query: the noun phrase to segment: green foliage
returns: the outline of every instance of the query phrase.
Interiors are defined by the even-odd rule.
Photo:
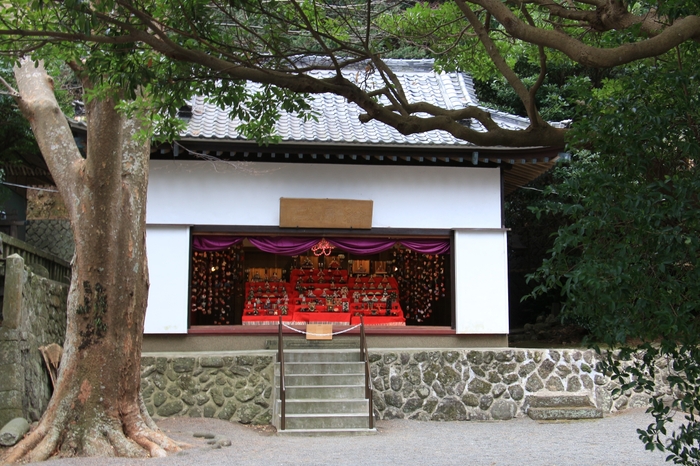
[[[533,278],[539,281],[533,295],[559,290],[565,302],[564,315],[587,327],[597,340],[612,346],[640,340],[644,344],[636,349],[644,355],[640,363],[630,369],[615,366],[610,360],[604,367],[627,385],[650,390],[653,386],[653,362],[656,357],[668,358],[672,365],[673,406],[685,414],[686,420],[665,445],[661,439],[670,420],[668,408],[657,395],[650,411],[657,421],[639,436],[649,447],[669,450],[669,459],[680,464],[697,464],[700,427],[696,418],[700,385],[698,334],[700,327],[700,176],[700,69],[697,44],[688,44],[656,60],[628,67],[613,80],[608,80],[581,106],[571,136],[571,149],[575,150],[574,169],[568,179],[547,191],[549,202],[536,213],[564,215],[568,221],[558,232],[549,255]]]
[[[39,150],[33,137],[29,123],[19,112],[13,98],[6,94],[0,94],[0,120],[2,123],[0,126],[0,140],[3,141],[0,151],[0,163],[16,163],[20,161],[23,155],[30,153],[37,154]],[[6,81],[12,85],[14,81],[10,65],[0,63],[0,76]]]
[[[142,137],[157,136],[159,140],[174,140],[184,125],[177,117],[177,110],[188,102],[193,95],[207,95],[209,100],[244,121],[239,130],[244,136],[262,143],[275,142],[274,125],[281,111],[296,113],[303,118],[313,118],[307,96],[270,86],[251,92],[242,81],[232,80],[225,71],[218,71],[177,60],[168,59],[136,41],[122,40],[129,33],[130,26],[145,27],[124,5],[108,2],[93,4],[76,0],[57,4],[26,0],[14,2],[4,10],[1,19],[6,27],[31,30],[51,31],[84,36],[84,40],[62,41],[46,41],[20,36],[4,37],[0,45],[0,52],[19,55],[25,50],[32,50],[32,57],[56,63],[73,63],[92,84],[85,92],[84,99],[111,97],[124,101],[119,106],[130,115],[136,114],[150,123]],[[287,47],[289,37],[276,21],[262,21],[262,4],[255,2],[242,2],[230,5],[216,4],[206,1],[195,0],[186,2],[148,2],[143,7],[163,21],[163,27],[171,28],[170,40],[198,52],[210,52],[211,45],[262,40],[259,56],[238,56],[248,60],[264,59],[266,44]],[[304,5],[304,13],[317,15],[316,24],[323,24],[330,34],[338,34],[337,19],[327,19],[310,3]],[[224,21],[250,15],[250,28],[221,27]],[[299,21],[287,4],[279,2],[280,8],[270,10]],[[91,43],[91,37],[113,38],[114,43]],[[104,21],[105,14],[129,27],[121,27]],[[267,2],[266,7],[278,5]]]

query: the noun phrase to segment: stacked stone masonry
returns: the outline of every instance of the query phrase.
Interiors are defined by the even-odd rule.
[[[596,370],[596,354],[591,350],[541,350],[502,349],[498,350],[400,350],[372,351],[370,357],[376,419],[394,419],[401,418],[431,421],[478,420],[505,420],[526,415],[529,395],[565,394],[586,394],[605,413],[647,405],[649,396],[643,393],[627,392],[613,399],[612,392],[618,385]],[[271,419],[274,352],[196,356],[144,356],[142,378],[144,399],[149,412],[156,418],[175,416],[209,417],[254,424],[269,424]],[[663,385],[663,371],[659,371],[659,382]]]
[[[69,220],[41,219],[43,220],[29,220],[27,221],[25,238],[26,242],[40,249],[69,262],[71,261],[74,253],[74,244],[72,232]]]
[[[155,419],[173,416],[206,417],[240,422],[246,424],[270,424],[272,417],[271,410],[272,385],[274,366],[274,355],[269,352],[265,354],[253,354],[217,355],[197,357],[152,357],[146,356],[142,358],[142,394],[149,413]]]
[[[30,421],[37,421],[48,404],[52,389],[50,379],[38,348],[51,343],[63,345],[66,329],[66,309],[68,285],[53,281],[31,272],[19,255],[13,255],[7,258],[5,266],[5,285],[3,301],[3,320],[0,329],[0,407],[0,427],[15,417],[23,417]]]

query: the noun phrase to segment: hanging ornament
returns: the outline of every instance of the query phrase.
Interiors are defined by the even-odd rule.
[[[322,238],[316,245],[311,248],[315,256],[319,256],[323,255],[325,256],[329,256],[334,248],[325,238]]]

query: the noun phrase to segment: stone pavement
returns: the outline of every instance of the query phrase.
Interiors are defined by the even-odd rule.
[[[52,466],[92,466],[96,464],[114,466],[128,465],[153,466],[167,465],[180,466],[257,465],[382,465],[557,466],[564,465],[597,466],[632,465],[639,466],[664,464],[665,454],[657,451],[648,453],[637,437],[636,429],[650,424],[650,417],[641,409],[631,409],[601,419],[581,421],[539,422],[526,418],[500,421],[428,422],[402,420],[378,421],[376,435],[355,437],[296,437],[278,436],[270,426],[251,426],[204,418],[170,418],[159,422],[160,427],[177,440],[189,442],[193,447],[167,458],[143,460],[109,459],[72,459],[52,460],[45,464]],[[226,444],[229,439],[232,446],[207,445],[207,440],[193,437],[194,433],[213,433],[215,442]]]

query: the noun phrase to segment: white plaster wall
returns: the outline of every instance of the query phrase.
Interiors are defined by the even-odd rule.
[[[148,196],[148,223],[171,225],[232,225],[275,226],[279,225],[279,203],[281,197],[298,198],[326,198],[368,200],[374,201],[373,228],[499,228],[501,224],[500,174],[498,168],[409,167],[303,164],[252,163],[235,166],[224,162],[182,161],[156,161],[151,162]]]
[[[150,281],[149,298],[145,321],[144,333],[187,333],[190,242],[189,226],[160,226],[148,225],[146,242]]]
[[[456,332],[460,334],[509,334],[508,309],[507,238],[505,231],[480,231],[458,230],[454,233],[455,275],[455,298]]]
[[[226,163],[152,161],[148,195],[147,242],[151,283],[145,333],[187,333],[190,225],[234,225],[275,226],[279,223],[279,197],[357,199],[374,201],[373,227],[455,229],[456,332],[468,334],[508,334],[506,233],[502,231],[473,231],[466,228],[501,228],[500,178],[498,169],[431,167],[426,168],[347,166],[253,163],[237,168]]]

